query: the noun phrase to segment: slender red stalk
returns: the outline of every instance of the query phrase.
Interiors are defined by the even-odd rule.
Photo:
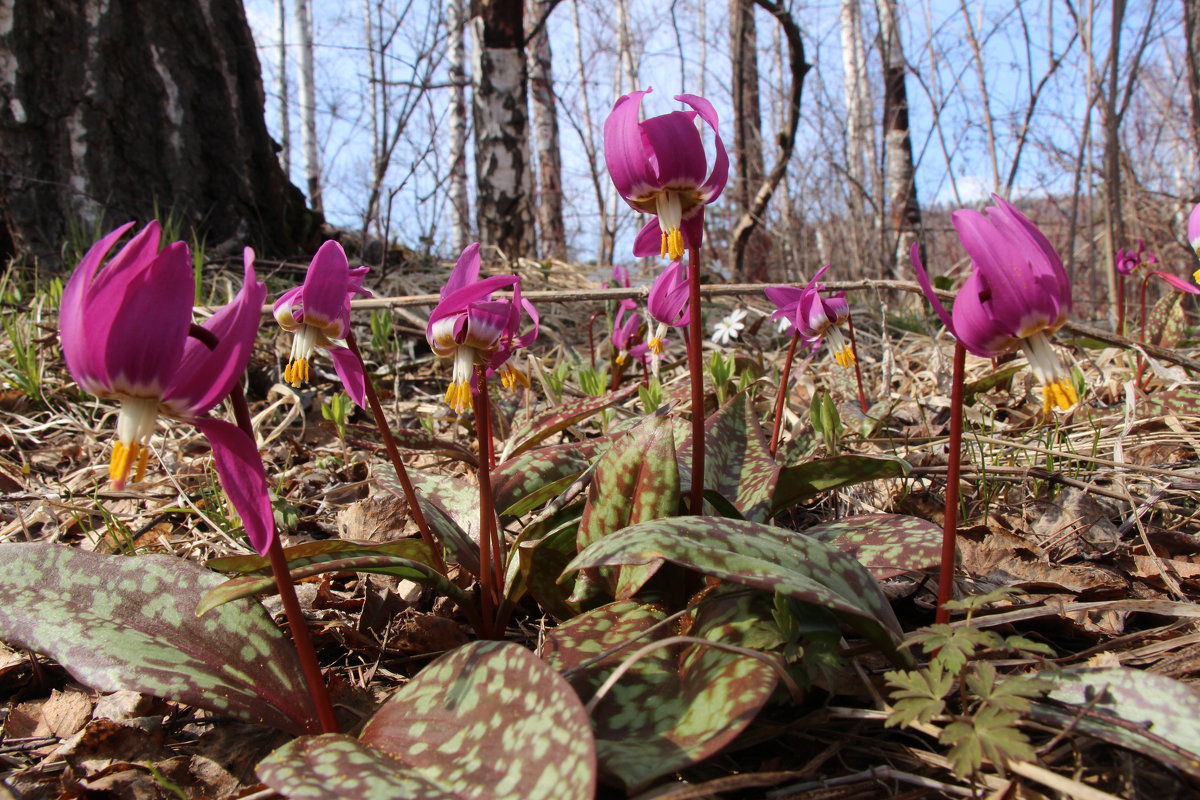
[[[780,379],[774,412],[774,422],[769,447],[769,451],[772,456],[776,454],[782,423],[783,415],[793,361],[800,337],[798,328],[793,333]]]
[[[861,370],[856,343],[855,331],[852,314],[847,319],[851,350],[854,358],[854,364],[857,386],[858,398],[863,415],[868,412],[869,406],[864,390]]]
[[[591,315],[588,325],[588,339],[590,354],[591,368],[596,369],[596,351],[594,337],[594,322],[603,312],[597,311]]]
[[[480,498],[480,572],[481,616],[488,629],[480,632],[482,636],[490,638],[495,632],[491,630],[496,608],[500,605],[502,571],[498,568],[503,558],[500,546],[496,521],[490,476],[490,466],[486,457],[481,453],[478,475]],[[476,379],[472,386],[478,433],[481,448],[486,447],[484,430],[490,426],[490,407],[485,367],[476,366]]]
[[[442,548],[433,536],[430,527],[418,501],[415,489],[404,465],[370,377],[367,373],[365,364],[353,333],[348,331],[346,338],[348,347],[358,360],[364,374],[365,394],[377,428],[387,451],[394,470],[401,484],[411,514],[418,527],[422,539],[430,549],[434,562],[433,567],[444,576],[447,570],[442,555]]]
[[[690,250],[690,261],[688,273],[689,291],[689,311],[687,349],[691,381],[692,433],[692,485],[690,499],[690,510],[693,515],[703,515],[703,506],[705,454],[705,399],[700,298],[700,262],[698,250],[694,248]]]
[[[949,623],[949,610],[944,606],[953,597],[953,584],[956,555],[956,543],[960,480],[963,415],[963,392],[966,352],[962,344],[956,342],[953,365],[950,430],[942,548],[936,623]]]
[[[624,369],[622,364],[618,362],[614,359],[612,365],[612,376],[610,384],[610,391],[616,391],[619,387]]]
[[[1143,279],[1140,288],[1140,339],[1143,344],[1147,343],[1147,323],[1146,300],[1147,288],[1151,275],[1147,274]],[[1143,378],[1146,366],[1145,360],[1139,353],[1135,385],[1143,389]]]
[[[317,711],[320,733],[339,733],[340,730],[303,613],[300,606],[278,535],[278,531],[274,531],[270,541],[268,556],[274,577],[283,605],[308,688]],[[230,395],[238,427],[254,441],[253,429],[247,404],[240,383],[235,385]]]
[[[1116,333],[1121,336],[1125,335],[1124,329],[1125,321],[1125,276],[1118,271],[1117,276],[1117,290],[1116,307],[1117,314],[1116,329]]]

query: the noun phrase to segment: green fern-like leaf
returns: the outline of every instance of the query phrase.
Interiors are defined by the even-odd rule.
[[[936,653],[931,660],[931,664],[939,664],[951,673],[957,673],[979,649],[992,649],[1001,646],[1003,640],[996,633],[967,627],[955,627],[943,623],[933,625],[914,632],[906,641],[905,646],[921,645],[923,652],[929,654]]]
[[[945,696],[950,692],[954,682],[953,674],[946,671],[936,661],[929,668],[907,671],[892,671],[884,674],[884,678],[892,689],[893,709],[885,723],[886,727],[911,724],[915,721],[926,723],[945,710]]]
[[[1021,713],[1028,711],[1031,699],[1038,697],[1053,688],[1055,682],[1034,674],[1014,675],[998,680],[994,666],[988,662],[978,662],[967,679],[967,685],[970,692],[990,708],[1013,711]]]
[[[1006,648],[1017,653],[1025,655],[1042,655],[1053,657],[1057,655],[1052,647],[1044,643],[1034,641],[1019,635],[1015,635],[1004,638],[1004,644]]]
[[[942,744],[951,745],[951,750],[948,755],[953,773],[961,778],[978,770],[985,756],[994,763],[1002,763],[1008,759],[1030,760],[1035,756],[1026,736],[1016,726],[1019,716],[1018,712],[988,707],[969,720],[957,721],[945,727],[941,737]]]

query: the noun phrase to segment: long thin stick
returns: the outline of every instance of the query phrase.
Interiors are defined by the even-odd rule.
[[[348,331],[346,338],[348,347],[358,360],[364,375],[365,394],[377,428],[384,443],[394,470],[400,482],[412,516],[417,525],[423,540],[430,549],[434,562],[433,566],[440,574],[445,575],[447,571],[440,544],[433,537],[432,532],[420,506],[414,487],[404,465],[370,377],[367,373],[365,364],[353,333]]]
[[[290,574],[277,531],[273,531],[270,540],[268,555],[274,577],[310,693],[317,711],[321,733],[339,733],[340,729],[331,703],[321,670]],[[255,441],[249,410],[240,383],[236,383],[230,395],[237,425],[251,440]]]
[[[935,619],[937,623],[949,623],[949,610],[945,605],[952,598],[955,561],[961,459],[963,392],[966,350],[961,343],[956,342],[953,365],[950,429],[943,535],[937,611]]]
[[[703,515],[703,506],[705,454],[705,429],[704,380],[700,296],[700,264],[698,250],[694,247],[690,251],[690,264],[688,272],[689,296],[689,311],[687,349],[691,381],[692,447],[692,482],[690,500],[690,512],[694,515]]]

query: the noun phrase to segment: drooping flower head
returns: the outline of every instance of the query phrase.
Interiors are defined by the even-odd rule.
[[[618,191],[632,208],[658,217],[644,227],[635,238],[634,254],[640,257],[658,254],[674,261],[681,259],[686,249],[698,249],[702,244],[704,207],[719,197],[727,181],[729,161],[719,133],[717,113],[708,101],[695,95],[677,95],[674,99],[691,107],[693,111],[675,111],[638,122],[641,100],[651,89],[629,93],[618,99],[604,126],[605,159],[611,177]],[[701,136],[694,121],[697,116],[712,129],[715,141],[714,161],[710,172]]]
[[[1197,257],[1200,257],[1200,202],[1193,209],[1189,216],[1187,227],[1187,234],[1189,243]],[[1200,268],[1193,275],[1193,279],[1200,284]]]
[[[844,368],[852,367],[856,360],[854,352],[839,327],[849,319],[849,305],[844,292],[839,292],[829,297],[822,297],[820,279],[831,266],[826,263],[813,277],[803,289],[787,286],[768,287],[764,291],[766,295],[777,307],[771,318],[789,321],[788,334],[799,332],[803,342],[814,349],[822,342],[827,340],[838,364]]]
[[[65,287],[60,308],[60,332],[67,368],[82,388],[103,398],[120,400],[121,405],[108,475],[116,489],[123,488],[132,471],[136,482],[142,480],[149,452],[146,446],[160,414],[188,421],[200,429],[212,445],[216,470],[256,549],[264,553],[274,529],[264,470],[255,443],[236,426],[205,416],[231,389],[244,372],[253,348],[266,288],[255,276],[252,250],[245,248],[243,286],[232,301],[200,326],[192,326],[194,287],[191,256],[185,243],[175,242],[159,251],[161,228],[152,221],[101,268],[104,259],[133,223],[121,226],[97,242],[82,259]]]
[[[1118,273],[1127,276],[1133,274],[1140,266],[1153,264],[1158,262],[1156,255],[1146,247],[1144,239],[1139,237],[1137,250],[1119,249],[1115,256],[1115,267]]]
[[[472,406],[471,381],[477,364],[491,372],[499,370],[505,386],[513,386],[520,378],[503,369],[514,350],[527,346],[537,337],[538,317],[533,305],[520,297],[520,277],[516,275],[498,275],[479,280],[481,262],[478,242],[464,249],[441,293],[441,300],[432,312],[427,325],[427,339],[436,354],[454,359],[452,380],[444,399],[459,413]],[[513,299],[492,299],[493,292],[510,286],[514,287]],[[523,313],[529,313],[534,329],[524,334],[519,334]]]
[[[362,408],[365,403],[365,378],[359,361],[343,342],[350,325],[350,301],[355,294],[370,296],[370,292],[362,287],[364,277],[369,270],[364,266],[351,270],[344,250],[337,242],[330,240],[323,244],[311,262],[303,284],[287,291],[274,303],[273,312],[276,320],[282,328],[294,334],[289,361],[284,371],[284,381],[297,388],[310,378],[310,359],[315,346],[326,349],[348,394]]]
[[[627,299],[620,302],[620,306],[614,319],[610,339],[616,354],[615,360],[618,365],[622,365],[626,362],[631,350],[635,345],[635,338],[642,325],[642,317],[636,312],[637,304],[633,300]]]
[[[922,289],[945,325],[970,353],[991,359],[1019,347],[1024,353],[1037,380],[1043,384],[1043,407],[1047,411],[1055,407],[1066,410],[1079,401],[1070,376],[1053,352],[1048,337],[1066,322],[1072,307],[1070,283],[1061,260],[1044,234],[1011,204],[993,194],[996,206],[987,208],[987,215],[966,208],[951,215],[961,243],[970,256],[973,270],[958,292],[951,315],[938,300],[914,245],[910,253]]]
[[[657,322],[646,342],[651,353],[660,357],[665,347],[665,336],[668,328],[682,326],[687,322],[689,309],[687,270],[681,261],[674,261],[662,271],[650,289],[647,302],[647,313]]]

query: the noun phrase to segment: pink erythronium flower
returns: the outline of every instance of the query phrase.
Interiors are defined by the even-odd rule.
[[[637,305],[633,300],[628,299],[621,301],[619,309],[614,319],[610,338],[613,346],[617,353],[615,360],[617,364],[623,365],[628,357],[633,346],[632,343],[642,324],[642,317],[635,312]]]
[[[1118,273],[1127,276],[1133,274],[1140,266],[1153,264],[1158,262],[1156,255],[1146,247],[1144,239],[1139,238],[1137,251],[1132,250],[1118,249],[1115,258],[1115,267]]]
[[[1011,204],[993,194],[996,205],[985,214],[966,209],[953,212],[952,220],[963,246],[971,257],[973,270],[958,292],[951,315],[939,301],[919,257],[919,248],[914,244],[911,255],[922,289],[944,323],[969,352],[991,359],[1019,347],[1024,353],[1037,380],[1043,384],[1043,409],[1069,409],[1079,401],[1071,378],[1054,353],[1048,337],[1066,322],[1072,307],[1070,283],[1061,260],[1044,234]]]
[[[682,326],[687,322],[689,306],[687,270],[681,261],[674,261],[662,271],[650,289],[647,302],[647,312],[657,323],[647,340],[647,345],[652,354],[656,357],[661,355],[665,347],[665,336],[668,328]]]
[[[813,277],[803,289],[787,286],[768,287],[764,291],[766,295],[778,308],[772,315],[772,319],[784,319],[789,321],[788,333],[799,332],[802,340],[814,349],[823,341],[827,340],[837,363],[844,368],[850,368],[856,363],[856,357],[848,341],[839,328],[849,317],[849,305],[843,290],[829,297],[822,297],[820,279],[831,266],[826,263]]]
[[[176,242],[159,251],[161,227],[152,221],[101,268],[102,261],[133,224],[122,225],[92,246],[69,279],[60,308],[60,331],[67,368],[82,388],[103,398],[119,399],[121,404],[109,472],[114,488],[123,488],[133,470],[135,482],[142,479],[149,451],[146,446],[159,414],[189,421],[210,440],[217,472],[257,551],[264,553],[274,530],[265,474],[255,443],[235,425],[205,416],[232,389],[245,370],[251,354],[266,293],[265,285],[256,280],[252,250],[245,248],[244,283],[236,297],[193,332],[194,283],[191,256],[185,243]]]
[[[686,248],[697,249],[702,244],[704,207],[720,195],[727,181],[729,161],[719,133],[717,113],[708,101],[695,95],[677,95],[674,99],[691,107],[693,111],[677,111],[639,121],[641,99],[652,90],[630,92],[618,99],[604,126],[605,159],[611,177],[618,191],[632,208],[658,217],[645,226],[635,238],[634,254],[638,256],[662,255],[674,261],[681,259]],[[694,120],[698,116],[712,129],[715,140],[715,156],[710,172],[702,140]]]
[[[481,264],[478,242],[464,249],[441,293],[441,300],[432,312],[427,325],[427,339],[436,354],[454,359],[452,380],[444,399],[459,413],[472,406],[471,381],[477,364],[492,372],[499,371],[504,385],[510,387],[523,380],[505,363],[514,351],[531,343],[538,335],[538,316],[532,304],[520,297],[520,276],[502,275],[479,279]],[[523,312],[528,312],[533,322],[533,330],[521,336],[520,329]],[[492,299],[493,292],[510,286],[514,287],[513,299]]]
[[[627,268],[621,265],[613,265],[612,269],[613,287],[630,288],[631,284],[630,274]],[[609,284],[605,281],[604,285],[607,289]]]
[[[284,371],[284,381],[297,388],[310,377],[309,361],[315,346],[327,349],[337,374],[351,398],[361,407],[365,407],[365,376],[359,359],[342,343],[350,329],[350,301],[354,294],[370,296],[370,292],[361,286],[368,267],[351,268],[342,246],[331,240],[322,245],[310,264],[303,284],[284,293],[274,304],[273,313],[280,326],[294,334],[288,363]]]
[[[1200,203],[1198,203],[1190,213],[1187,225],[1187,234],[1189,243],[1196,255],[1200,258]],[[1200,284],[1200,268],[1193,275],[1193,279]]]

